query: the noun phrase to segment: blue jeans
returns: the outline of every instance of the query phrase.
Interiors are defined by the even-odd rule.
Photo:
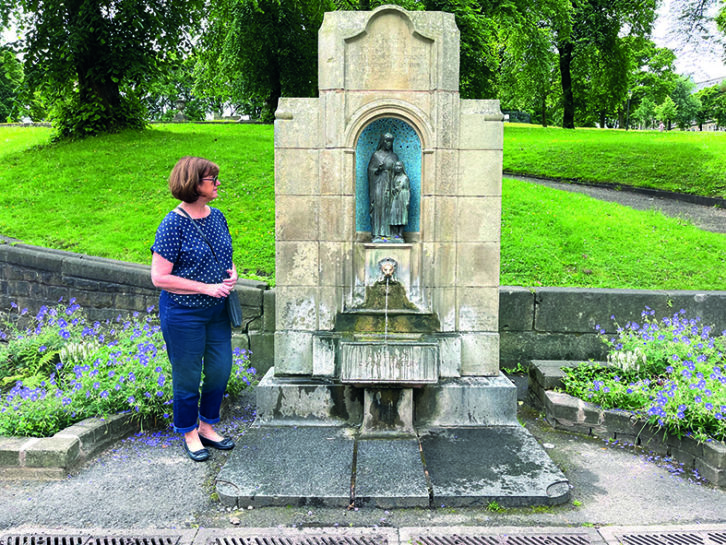
[[[172,369],[174,430],[183,434],[198,428],[198,419],[211,425],[220,421],[220,408],[232,367],[231,328],[224,301],[210,308],[196,308],[186,307],[174,302],[166,291],[161,291],[159,311],[161,327]]]

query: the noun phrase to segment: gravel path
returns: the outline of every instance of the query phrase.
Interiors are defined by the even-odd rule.
[[[624,189],[620,190],[565,182],[559,182],[545,179],[508,174],[504,174],[504,178],[510,178],[538,184],[560,190],[586,194],[600,200],[619,203],[637,210],[659,210],[666,215],[686,219],[701,229],[713,232],[726,233],[726,209],[686,202],[670,197],[653,196]]]

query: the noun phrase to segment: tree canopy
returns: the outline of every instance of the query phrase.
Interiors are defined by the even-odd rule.
[[[164,62],[172,52],[190,50],[192,41],[185,30],[193,27],[202,15],[203,0],[158,0],[147,2],[132,0],[116,0],[112,2],[100,2],[96,0],[0,0],[0,18],[5,24],[12,16],[26,33],[23,48],[25,71],[29,90],[42,92],[53,105],[51,115],[61,136],[81,136],[131,127],[142,127],[145,123],[145,113],[138,99],[139,92],[161,69]]]
[[[143,127],[148,119],[168,119],[183,102],[188,117],[199,118],[212,111],[219,113],[225,107],[268,121],[272,119],[280,96],[312,97],[317,95],[317,34],[326,10],[371,10],[387,2],[412,10],[446,11],[454,14],[460,33],[460,93],[463,98],[501,98],[502,108],[546,124],[559,123],[571,129],[577,125],[628,126],[630,113],[638,111],[639,120],[670,96],[685,119],[694,110],[678,103],[673,51],[655,46],[649,38],[655,16],[656,0],[219,0],[153,0],[145,3],[137,0],[0,0],[0,25],[13,20],[25,31],[18,57],[3,48],[0,63],[0,116],[18,117],[33,100],[45,103],[59,136],[75,137],[132,127]],[[716,0],[673,0],[697,24]],[[726,32],[726,7],[716,20]],[[707,116],[708,100],[695,110]]]

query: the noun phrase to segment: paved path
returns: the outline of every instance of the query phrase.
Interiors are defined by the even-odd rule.
[[[600,200],[619,203],[638,210],[661,210],[665,215],[687,219],[701,229],[714,232],[726,233],[726,209],[707,205],[695,204],[669,197],[653,196],[624,189],[618,190],[608,188],[565,182],[559,182],[545,179],[508,174],[504,174],[504,178],[511,178],[534,183],[561,190],[586,194]]]
[[[259,528],[422,527],[515,527],[536,532],[543,527],[646,526],[652,529],[679,528],[697,523],[703,528],[726,523],[726,491],[708,485],[679,466],[642,451],[632,452],[621,446],[609,446],[601,440],[554,430],[545,423],[537,413],[523,406],[519,413],[520,420],[544,447],[572,485],[572,502],[558,507],[508,509],[500,511],[484,508],[451,508],[447,507],[387,510],[364,508],[353,510],[307,506],[275,507],[237,510],[222,506],[214,494],[214,481],[228,454],[214,451],[211,463],[193,463],[183,454],[179,438],[169,433],[142,433],[120,442],[61,481],[42,482],[26,481],[0,482],[0,543],[9,543],[2,540],[2,531],[11,529],[17,533],[29,533],[42,528],[101,528],[118,530],[216,528],[224,530],[236,527]],[[251,400],[242,400],[223,420],[224,432],[237,436],[245,432],[252,416]],[[280,471],[296,471],[293,466]]]

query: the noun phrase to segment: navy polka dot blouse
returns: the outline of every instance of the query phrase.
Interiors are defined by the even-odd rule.
[[[227,222],[222,212],[215,208],[210,207],[212,212],[204,218],[192,220],[173,211],[169,212],[162,221],[157,231],[151,250],[173,263],[172,274],[184,278],[210,284],[220,283],[228,276],[226,270],[232,268],[232,245]],[[173,300],[183,306],[200,308],[214,306],[220,303],[221,299],[201,294],[180,294],[168,293]],[[209,246],[198,232],[192,221],[196,222],[213,247],[216,254],[216,260]]]

